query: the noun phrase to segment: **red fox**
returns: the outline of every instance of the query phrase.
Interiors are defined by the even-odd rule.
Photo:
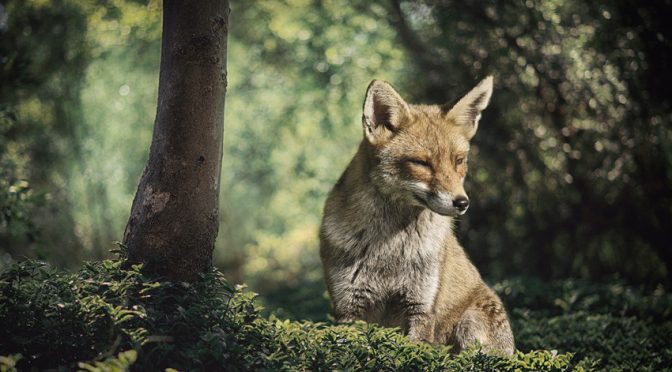
[[[364,137],[356,154],[330,193],[326,201],[320,233],[320,253],[336,322],[360,320],[398,327],[412,339],[451,345],[457,353],[476,341],[488,350],[512,354],[515,348],[512,333],[505,309],[499,297],[486,285],[458,242],[453,231],[453,218],[467,211],[470,202],[462,184],[466,175],[469,142],[476,132],[481,114],[488,104],[492,93],[493,79],[488,76],[452,107],[433,105],[414,105],[406,103],[390,84],[375,80],[368,87],[364,103],[362,120]]]

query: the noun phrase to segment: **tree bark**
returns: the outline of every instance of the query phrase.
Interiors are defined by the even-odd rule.
[[[163,0],[163,28],[157,113],[149,157],[135,196],[123,241],[128,250],[128,262],[133,263],[144,263],[147,270],[180,281],[194,281],[210,266],[219,225],[218,214],[218,201],[222,154],[224,101],[227,84],[226,61],[229,0]]]

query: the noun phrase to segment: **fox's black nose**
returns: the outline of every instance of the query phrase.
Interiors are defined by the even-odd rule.
[[[453,202],[453,206],[455,207],[461,212],[465,211],[468,207],[469,205],[469,201],[466,197],[460,196],[456,198],[455,198]]]

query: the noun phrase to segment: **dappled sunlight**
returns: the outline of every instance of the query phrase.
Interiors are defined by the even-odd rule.
[[[494,74],[495,92],[472,147],[466,187],[473,204],[457,225],[458,236],[486,277],[503,278],[515,273],[552,278],[575,276],[599,279],[616,272],[634,282],[669,283],[668,225],[672,223],[670,205],[670,103],[664,90],[669,79],[661,58],[670,48],[655,7],[633,4],[556,1],[487,4],[443,2],[360,3],[305,1],[233,2],[228,55],[228,79],[220,205],[221,219],[215,264],[237,281],[255,283],[255,290],[268,294],[278,280],[298,287],[305,277],[320,276],[317,237],[324,199],[362,140],[361,109],[365,88],[373,78],[390,81],[409,102],[446,103],[459,96],[481,76]],[[7,200],[19,200],[26,205],[7,207],[27,218],[3,222],[0,233],[7,262],[24,256],[44,258],[62,266],[76,266],[84,258],[103,258],[122,235],[136,188],[146,160],[156,111],[161,28],[161,1],[112,0],[102,3],[95,1],[65,1],[53,6],[44,1],[11,2],[2,8],[2,92],[0,156]]]

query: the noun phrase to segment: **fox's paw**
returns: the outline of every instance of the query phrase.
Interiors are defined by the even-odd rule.
[[[434,342],[434,327],[435,325],[432,318],[428,316],[424,316],[415,320],[410,328],[408,332],[408,336],[412,341],[432,343]]]

